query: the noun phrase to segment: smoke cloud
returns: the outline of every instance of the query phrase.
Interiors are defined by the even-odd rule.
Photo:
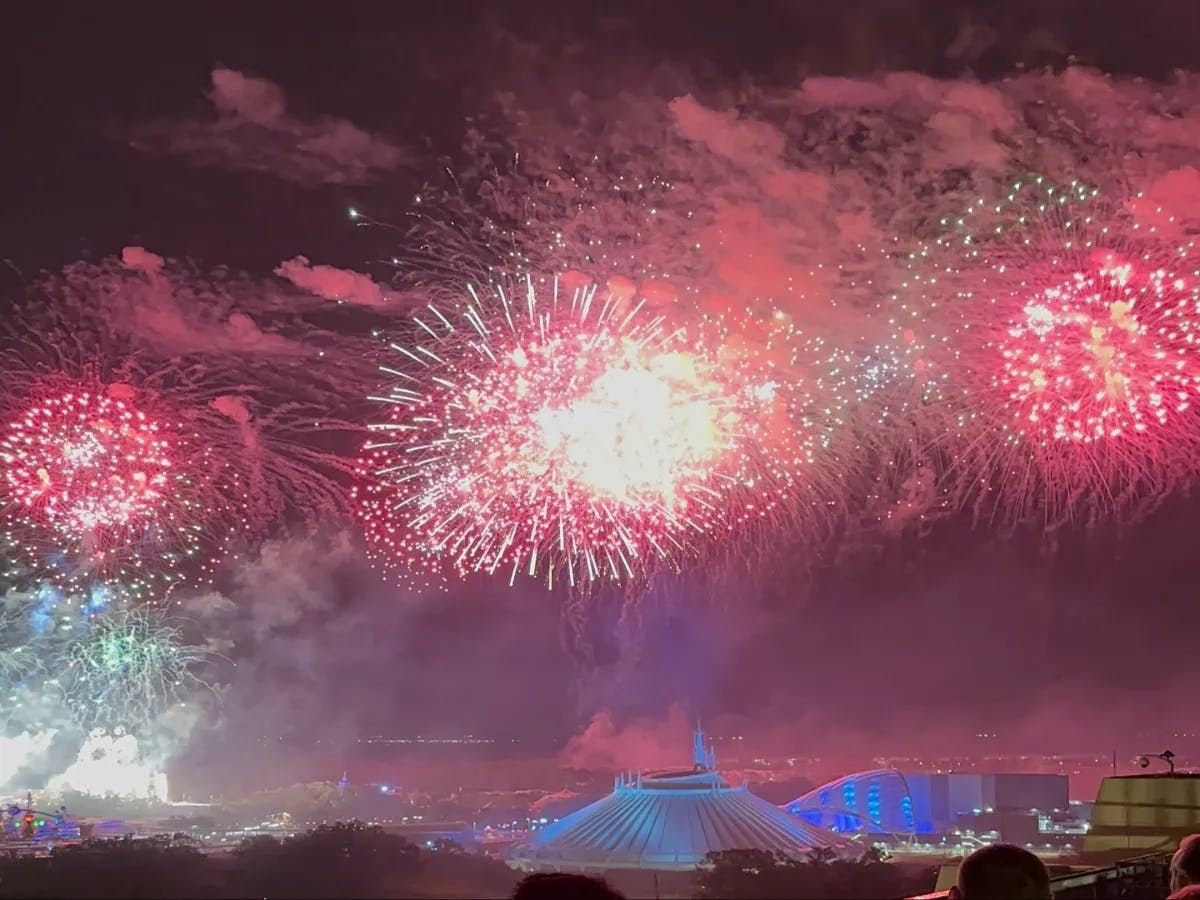
[[[178,155],[197,165],[253,172],[309,186],[327,184],[364,184],[401,166],[405,156],[397,145],[337,117],[303,117],[288,111],[283,88],[271,81],[219,66],[212,71],[210,98],[216,116],[145,123],[131,130],[130,139],[136,149]]]
[[[610,712],[604,711],[596,714],[584,729],[569,740],[560,758],[562,763],[569,768],[603,772],[633,769],[658,769],[691,765],[689,734],[695,723],[689,725],[681,708],[673,705],[663,720],[640,718],[618,725]]]
[[[326,299],[369,307],[384,306],[388,299],[384,289],[367,275],[326,265],[312,265],[305,256],[298,256],[280,263],[274,270],[275,274],[302,289]]]
[[[184,266],[168,266],[164,258],[141,247],[125,247],[119,260],[72,264],[43,285],[46,292],[85,317],[103,317],[111,330],[136,337],[141,346],[168,355],[204,352],[223,354],[263,354],[271,356],[291,356],[306,353],[302,345],[263,328],[251,313],[240,307],[237,293],[251,286],[246,282],[206,279]],[[271,302],[259,296],[251,307],[260,315],[270,312]]]
[[[229,638],[225,654],[237,664],[223,670],[223,701],[216,717],[197,733],[178,765],[194,789],[217,790],[225,783],[276,784],[284,767],[304,769],[308,778],[325,777],[365,751],[361,741],[373,735],[395,737],[476,735],[546,744],[556,733],[569,701],[569,661],[561,649],[555,601],[540,591],[494,591],[482,585],[462,585],[448,594],[436,590],[428,594],[387,585],[366,565],[359,541],[344,531],[269,540],[258,552],[234,564],[219,592],[197,592],[182,600],[185,612],[200,619],[206,631]]]

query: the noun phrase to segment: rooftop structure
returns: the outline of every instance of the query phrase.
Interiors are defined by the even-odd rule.
[[[694,736],[692,767],[652,773],[626,773],[615,778],[613,793],[540,831],[531,841],[515,850],[509,862],[520,868],[572,871],[604,871],[622,869],[669,870],[693,870],[710,852],[741,849],[769,850],[800,857],[817,848],[839,849],[848,846],[839,838],[798,819],[749,792],[746,786],[732,787],[715,771],[715,753],[698,728]]]
[[[1200,774],[1171,773],[1108,777],[1103,780],[1093,807],[1091,828],[1084,843],[1084,854],[1122,854],[1172,851],[1184,836],[1200,831]]]

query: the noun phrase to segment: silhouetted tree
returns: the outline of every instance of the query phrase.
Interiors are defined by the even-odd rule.
[[[214,896],[220,889],[220,873],[214,871],[206,857],[187,839],[176,836],[140,839],[100,840],[55,849],[49,857],[40,859],[27,857],[7,860],[0,866],[0,898],[70,897],[103,900],[107,898],[196,898]]]
[[[423,853],[424,867],[421,874],[420,884],[422,888],[438,896],[475,897],[509,897],[518,881],[518,875],[503,862],[478,853],[471,853],[455,841],[437,841],[431,853]]]
[[[808,900],[812,898],[897,898],[932,889],[933,877],[925,873],[916,875],[897,865],[884,861],[883,855],[872,848],[855,860],[843,860],[822,849],[814,851],[806,861],[781,854],[757,850],[740,850],[711,853],[699,867],[699,896],[728,898],[732,900],[747,898]]]
[[[723,898],[758,897],[767,900],[792,896],[793,880],[791,870],[796,862],[781,854],[759,850],[732,850],[709,853],[699,867],[699,880],[700,896]]]
[[[379,828],[352,822],[325,826],[281,841],[269,836],[247,839],[231,853],[207,856],[185,836],[142,839],[97,840],[55,850],[49,857],[0,857],[0,898],[80,898],[98,900],[113,898],[196,898],[200,900],[252,897],[279,898],[401,898],[419,896],[509,897],[517,878],[503,863],[471,852],[453,842],[439,842],[436,849],[424,850]]]
[[[837,860],[837,854],[833,849],[826,847],[815,847],[808,854],[808,862],[817,865],[829,864]]]
[[[367,898],[404,896],[402,889],[415,881],[423,865],[421,851],[402,837],[388,834],[378,827],[352,822],[321,826],[305,834],[279,841],[269,837],[247,840],[235,851],[234,882],[246,895],[295,898],[299,900],[353,896]]]

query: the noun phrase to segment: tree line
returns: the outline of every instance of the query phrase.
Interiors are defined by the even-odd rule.
[[[377,827],[354,822],[320,826],[306,833],[280,840],[269,836],[249,838],[228,853],[207,853],[186,835],[87,841],[54,849],[48,857],[15,856],[0,860],[0,898],[129,898],[135,900],[147,898],[212,900],[249,897],[315,899],[326,898],[504,897],[511,893],[518,877],[502,862],[467,851],[450,841],[425,849]]]
[[[349,897],[376,898],[509,897],[520,877],[499,860],[473,853],[452,842],[438,842],[431,847],[420,847],[379,827],[350,822],[321,826],[303,834],[281,839],[269,836],[252,837],[227,852],[209,853],[186,835],[87,841],[57,848],[47,857],[11,856],[0,859],[0,898],[78,898],[82,900],[195,898],[199,900],[250,897],[318,900]],[[757,849],[711,853],[698,868],[692,891],[699,898],[795,898],[900,898],[932,890],[935,873],[898,866],[871,849],[856,860],[839,859],[818,850],[804,860]]]
[[[922,894],[934,890],[937,878],[937,867],[912,867],[889,862],[883,853],[871,847],[856,859],[838,858],[832,851],[818,849],[801,859],[774,852],[758,850],[736,850],[711,853],[700,866],[697,881],[697,896],[703,898],[774,900],[774,898],[838,900],[842,898],[900,898]]]

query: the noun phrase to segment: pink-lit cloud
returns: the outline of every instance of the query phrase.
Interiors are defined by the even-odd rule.
[[[689,95],[671,101],[670,108],[680,134],[687,138],[704,144],[713,152],[734,162],[750,166],[777,161],[785,145],[785,136],[767,123],[742,118],[734,111],[717,111],[706,108]]]
[[[241,119],[247,122],[270,127],[279,124],[284,118],[286,111],[285,97],[282,88],[269,80],[251,77],[235,70],[219,67],[212,72],[212,90],[209,96],[219,113]]]
[[[691,767],[691,745],[688,736],[695,723],[689,723],[681,708],[673,707],[664,719],[641,718],[619,723],[607,710],[596,714],[582,732],[572,737],[561,754],[560,760],[566,767],[593,771],[612,772],[633,769],[659,769],[673,767]]]
[[[297,256],[279,264],[274,270],[275,274],[298,287],[315,295],[329,300],[370,307],[380,307],[386,305],[388,297],[383,288],[366,274],[322,264],[314,265],[304,256]]]
[[[233,395],[221,395],[211,401],[212,408],[224,416],[240,425],[248,425],[251,420],[252,416],[244,400]]]
[[[669,102],[670,117],[677,133],[692,145],[692,154],[708,153],[732,166],[720,166],[706,192],[712,205],[709,220],[696,245],[711,262],[711,271],[719,278],[721,295],[730,294],[738,302],[767,300],[786,306],[812,294],[819,295],[827,288],[834,260],[822,256],[822,248],[831,244],[839,223],[829,213],[830,178],[823,173],[788,164],[784,158],[787,136],[774,125],[727,110],[708,109],[690,95]],[[697,157],[692,167],[708,166]],[[832,265],[829,274],[822,269],[825,263]]]
[[[241,309],[229,283],[204,278],[184,267],[174,267],[161,256],[139,246],[124,247],[118,260],[107,260],[98,265],[79,263],[67,267],[57,282],[65,302],[76,304],[89,315],[102,316],[109,328],[136,338],[146,349],[167,355],[202,353],[229,354],[263,354],[269,356],[307,356],[311,352],[298,341],[262,327],[255,316],[268,313],[273,305],[267,290],[238,285],[255,302],[251,308]]]
[[[219,66],[212,71],[210,97],[214,115],[200,118],[154,121],[135,128],[129,136],[136,148],[180,155],[199,165],[257,172],[305,185],[328,184],[362,184],[398,168],[405,161],[402,150],[386,138],[369,132],[344,119],[333,117],[304,117],[288,110],[284,88],[271,81]]]
[[[704,240],[715,258],[715,270],[725,286],[733,288],[740,296],[786,299],[795,294],[805,295],[822,288],[825,282],[815,264],[806,266],[802,247],[797,239],[802,237],[802,226],[778,223],[767,216],[761,206],[739,205],[718,210]]]
[[[644,90],[624,89],[617,100],[579,97],[556,114],[551,103],[506,99],[524,172],[494,185],[498,216],[522,215],[526,222],[516,238],[550,269],[577,269],[599,279],[623,273],[639,284],[669,284],[681,305],[708,296],[752,306],[763,302],[801,313],[850,298],[873,306],[900,272],[891,262],[897,252],[926,240],[941,219],[1033,172],[1061,183],[1076,179],[1093,184],[1119,203],[1145,190],[1143,201],[1128,206],[1144,217],[1150,204],[1185,224],[1196,205],[1188,175],[1200,143],[1200,85],[1182,75],[1159,85],[1075,66],[1061,71],[1033,71],[990,83],[971,78],[941,79],[907,71],[862,78],[808,77],[791,84],[754,85],[724,94],[678,89],[688,78],[646,82]],[[612,124],[601,138],[579,122],[601,117]],[[962,35],[968,45],[982,36]]]
[[[124,401],[134,401],[137,395],[137,391],[132,385],[121,382],[115,382],[107,385],[107,392],[108,396],[114,399]]]
[[[223,317],[210,315],[205,311],[181,306],[169,286],[163,290],[146,290],[129,297],[122,306],[128,326],[161,352],[172,353],[216,352],[221,353],[252,353],[293,355],[304,352],[300,346],[285,337],[263,331],[249,314],[235,311]]]
[[[1174,225],[1180,228],[1200,226],[1200,171],[1191,166],[1184,166],[1166,173],[1145,187],[1141,197],[1130,200],[1128,206],[1140,223],[1168,230]]]
[[[129,269],[142,272],[148,275],[156,275],[160,273],[164,265],[165,261],[163,257],[151,252],[140,246],[129,246],[122,249],[121,260],[122,265]]]

